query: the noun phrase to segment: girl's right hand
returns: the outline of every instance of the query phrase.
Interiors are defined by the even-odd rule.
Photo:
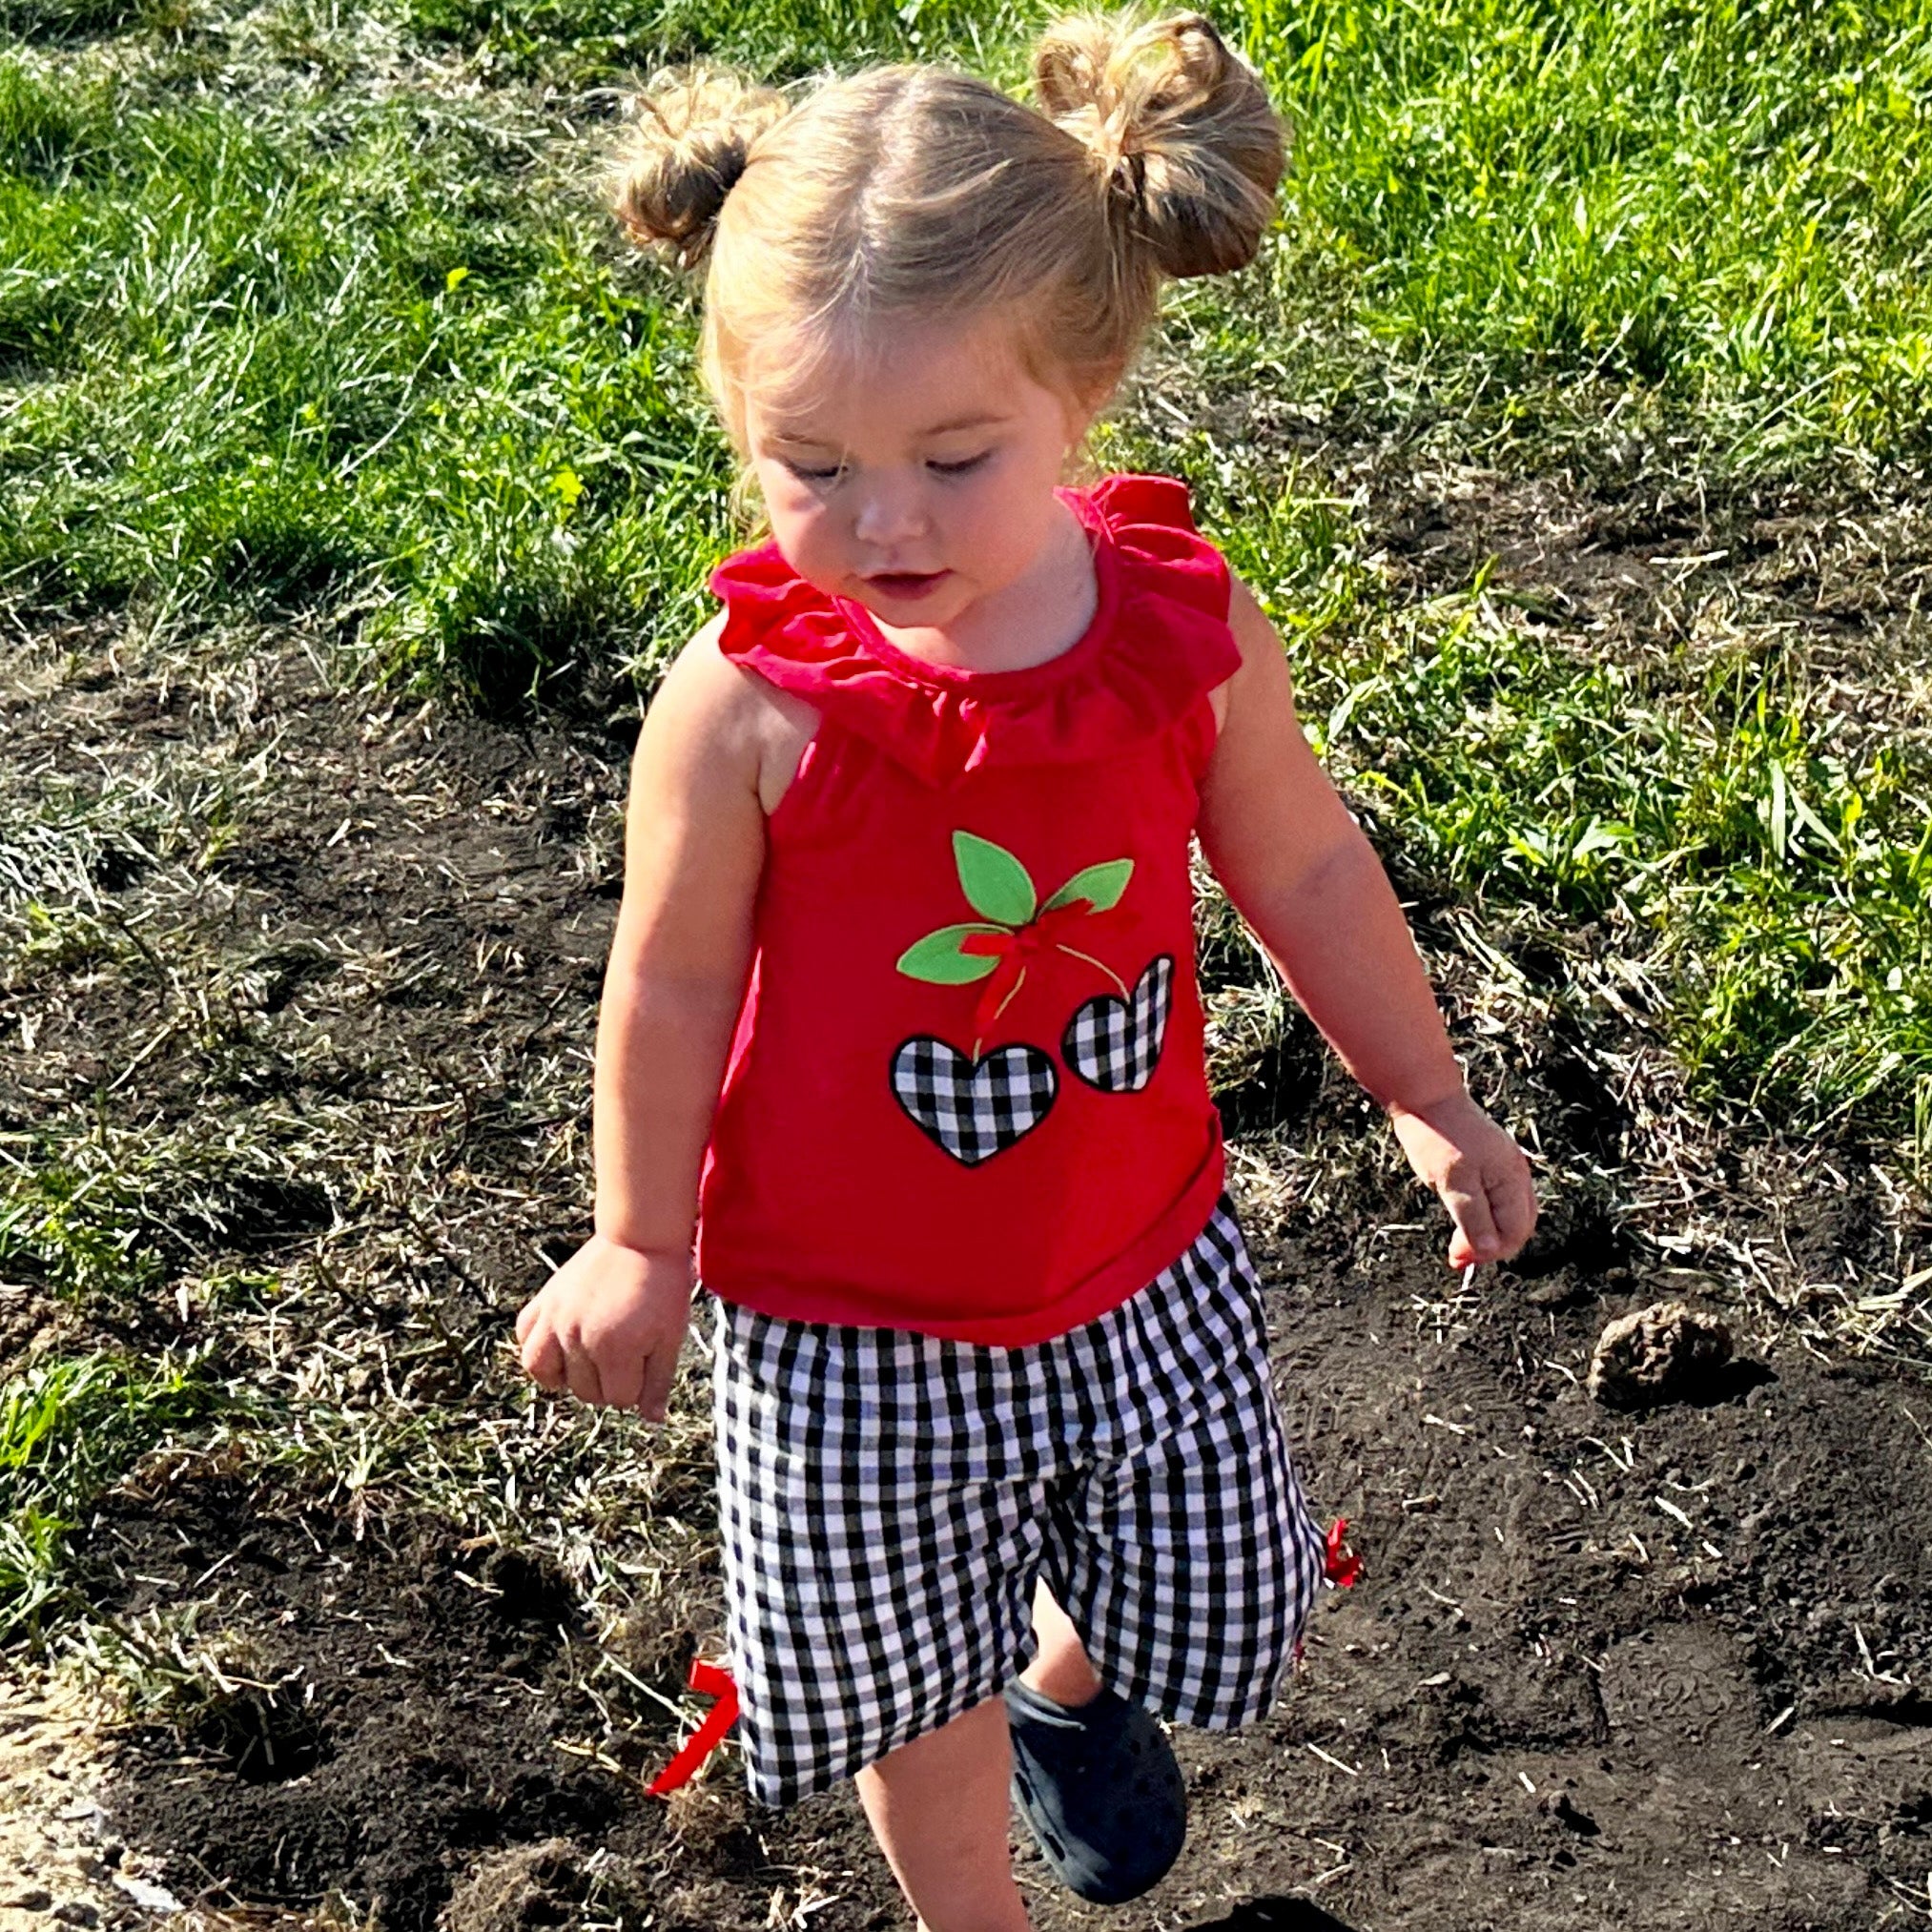
[[[586,1403],[636,1408],[649,1420],[663,1422],[689,1314],[693,1277],[689,1253],[640,1251],[594,1234],[520,1311],[516,1326],[522,1367],[541,1386],[555,1392],[565,1388]]]

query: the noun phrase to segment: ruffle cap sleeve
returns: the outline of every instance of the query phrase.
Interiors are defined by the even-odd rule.
[[[727,557],[710,574],[709,586],[724,606],[725,620],[719,642],[724,654],[780,687],[810,698],[818,696],[862,667],[843,664],[853,655],[851,633],[831,600],[787,565],[774,541]]]
[[[1108,526],[1148,595],[1181,601],[1225,627],[1230,606],[1230,573],[1219,548],[1199,535],[1192,517],[1189,492],[1184,483],[1165,477],[1123,474],[1110,477],[1094,485],[1087,499]],[[1238,654],[1223,675],[1231,675],[1239,661]]]
[[[1060,493],[1088,528],[1094,546],[1099,603],[1087,631],[1069,649],[1044,664],[1015,670],[977,671],[913,658],[887,640],[863,606],[822,591],[797,575],[771,543],[729,558],[711,576],[711,587],[727,607],[719,647],[730,659],[818,708],[822,716],[874,742],[928,783],[944,787],[980,767],[1084,761],[1110,756],[1177,725],[1201,695],[1233,674],[1241,659],[1227,622],[1230,579],[1223,559],[1194,528],[1184,484],[1158,477],[1116,476],[1086,490]]]

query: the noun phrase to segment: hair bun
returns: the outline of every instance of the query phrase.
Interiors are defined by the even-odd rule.
[[[1269,221],[1285,161],[1284,129],[1258,79],[1202,14],[1185,14],[1137,27],[1126,17],[1077,13],[1050,25],[1034,52],[1034,91],[1047,115],[1089,148],[1136,241],[1146,247],[1163,273],[1181,278],[1235,270],[1252,260]]]
[[[638,245],[662,247],[687,268],[698,266],[708,253],[724,200],[744,171],[755,141],[788,112],[783,96],[723,70],[681,70],[659,74],[638,100],[636,122],[615,166],[611,200],[618,218]]]

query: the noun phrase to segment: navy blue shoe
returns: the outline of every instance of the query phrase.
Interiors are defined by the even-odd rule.
[[[1013,1746],[1013,1795],[1047,1862],[1060,1881],[1081,1899],[1100,1904],[1120,1904],[1149,1891],[1172,1867],[1185,1840],[1185,1784],[1165,1735],[1149,1713],[1106,1689],[1082,1707],[1066,1707],[1017,1680],[1004,1694]]]

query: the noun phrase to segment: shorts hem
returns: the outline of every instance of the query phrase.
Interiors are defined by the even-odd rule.
[[[956,1699],[945,1715],[913,1729],[874,1753],[863,1746],[846,1755],[848,1761],[840,1766],[813,1767],[809,1775],[800,1778],[760,1778],[750,1756],[746,1753],[746,1781],[752,1799],[770,1810],[784,1810],[831,1790],[907,1745],[934,1734],[983,1704],[1000,1697],[1033,1662],[1038,1650],[1028,1652],[1012,1671],[988,1689]]]

